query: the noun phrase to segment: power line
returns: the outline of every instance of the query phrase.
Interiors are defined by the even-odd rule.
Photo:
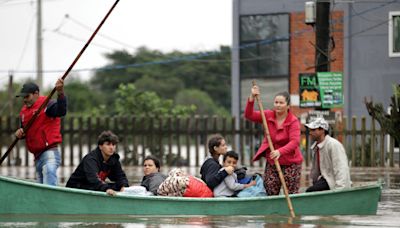
[[[183,61],[199,61],[200,58],[211,56],[223,53],[223,51],[212,51],[214,52],[201,53],[201,54],[179,57],[163,60],[149,62],[129,64],[123,65],[116,65],[97,68],[84,68],[80,69],[72,70],[72,72],[99,71],[103,71],[108,70],[129,68],[140,67],[151,65],[167,64],[172,63]],[[303,34],[304,33],[312,31],[312,29],[305,29],[292,32],[289,36],[282,37],[277,37],[246,44],[240,46],[238,49],[243,49],[260,45],[268,45],[277,42],[282,41],[286,41],[290,39],[290,37],[295,37]],[[383,24],[388,22],[388,20],[354,33],[346,37],[343,37],[343,39],[348,39],[365,32],[373,29]],[[376,7],[374,7],[350,16],[357,16],[386,6],[394,3],[398,3],[398,0],[393,0],[395,1],[388,2]],[[74,36],[57,31],[52,31],[76,40],[82,41],[82,39],[74,37]],[[47,70],[42,73],[55,73],[64,72],[64,70]],[[14,73],[34,73],[37,71],[14,71]],[[252,60],[246,59],[240,59],[247,62]],[[216,61],[214,60],[201,60],[205,62],[208,61]],[[338,22],[343,22],[345,18],[343,18]],[[112,49],[110,48],[102,45],[103,48]],[[4,70],[0,70],[0,72],[5,72]],[[235,50],[233,47],[231,50]],[[290,52],[288,55],[290,56]]]
[[[35,20],[34,21],[35,14],[31,16],[33,17],[29,26],[28,32],[26,36],[22,51],[21,50],[21,54],[17,63],[15,70],[18,70],[23,59],[24,55],[25,55],[28,42],[30,39],[29,33],[30,34],[33,27],[33,23]]]
[[[113,42],[121,45],[125,47],[129,47],[133,49],[134,49],[138,48],[131,45],[115,39],[111,37],[100,33],[99,36],[104,38]],[[76,19],[72,18],[70,15],[66,14],[65,17],[74,23],[89,31],[92,31],[92,28],[84,24]]]
[[[85,40],[77,37],[73,35],[63,32],[59,30],[50,30],[50,32],[52,32],[58,35],[60,35],[76,41],[85,42]],[[96,43],[91,43],[91,45],[95,46],[109,50],[115,50],[115,48],[100,44]]]

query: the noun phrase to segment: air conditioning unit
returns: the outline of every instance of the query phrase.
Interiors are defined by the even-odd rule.
[[[313,25],[315,24],[316,16],[316,2],[314,1],[308,1],[306,2],[305,3],[305,23],[309,25]]]

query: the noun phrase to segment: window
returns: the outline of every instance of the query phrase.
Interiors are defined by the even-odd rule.
[[[399,11],[397,12],[389,12],[389,57],[400,57],[400,13]]]
[[[240,72],[241,78],[254,78],[277,77],[289,77],[289,14],[269,14],[267,15],[246,15],[240,17]]]
[[[256,82],[260,89],[261,94],[261,98],[263,105],[264,109],[272,109],[274,102],[274,98],[277,93],[284,91],[288,91],[289,86],[289,82],[287,78],[275,78],[257,79]],[[246,108],[246,103],[248,98],[251,93],[252,79],[243,79],[240,84],[241,96],[241,112],[244,112],[245,106]]]

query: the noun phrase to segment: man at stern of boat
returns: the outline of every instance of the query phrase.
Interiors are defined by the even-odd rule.
[[[315,141],[311,147],[314,153],[310,176],[312,180],[313,185],[308,188],[306,192],[320,191],[327,190],[350,188],[351,185],[350,174],[347,155],[343,146],[340,142],[329,135],[329,124],[322,118],[316,118],[314,121],[304,125],[310,130],[310,137]]]
[[[98,138],[98,147],[84,157],[67,182],[66,187],[84,189],[98,191],[103,191],[110,195],[116,195],[116,191],[124,191],[124,187],[128,187],[128,180],[119,160],[119,155],[115,152],[118,141],[118,137],[110,131],[103,131]],[[106,178],[112,181],[111,183],[106,182]]]
[[[30,82],[24,84],[20,92],[16,97],[21,97],[24,104],[20,112],[20,118],[21,124],[20,128],[15,131],[15,136],[20,139],[24,139],[28,150],[30,152],[34,155],[37,182],[49,185],[57,186],[58,184],[57,170],[61,162],[61,155],[58,146],[62,141],[62,136],[60,131],[61,127],[61,117],[65,116],[67,112],[67,99],[64,93],[64,82],[61,78],[56,81],[55,87],[57,94],[57,99],[48,101],[47,105],[38,112],[39,108],[46,103],[48,97],[40,95],[39,88],[37,84]],[[30,122],[32,120],[30,127],[26,128]]]

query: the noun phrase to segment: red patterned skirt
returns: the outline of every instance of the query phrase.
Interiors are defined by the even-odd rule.
[[[299,192],[301,175],[301,164],[293,164],[289,165],[281,165],[281,167],[289,194],[294,194]],[[266,190],[268,195],[278,195],[280,191],[281,187],[281,183],[278,172],[275,165],[272,165],[267,162],[265,169],[264,178],[264,186]]]

